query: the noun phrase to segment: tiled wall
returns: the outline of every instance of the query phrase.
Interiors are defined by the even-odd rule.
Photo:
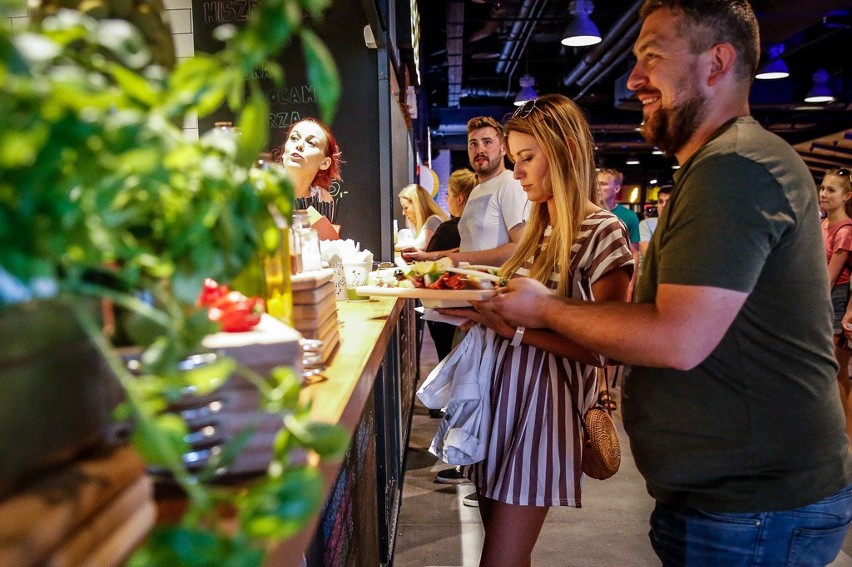
[[[178,60],[194,56],[193,30],[192,25],[192,0],[163,0],[168,14]],[[12,30],[19,30],[25,27],[29,19],[26,9],[22,9],[20,13],[13,14],[7,18]],[[184,125],[184,129],[188,137],[198,138],[198,122],[196,116],[188,117]]]

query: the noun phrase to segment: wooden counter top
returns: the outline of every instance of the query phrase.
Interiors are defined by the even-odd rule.
[[[338,316],[340,323],[340,343],[323,374],[327,378],[304,388],[302,393],[303,399],[312,401],[311,415],[315,420],[342,425],[351,435],[356,428],[373,389],[376,376],[382,363],[397,322],[407,300],[390,297],[384,297],[362,302],[338,302]],[[265,563],[265,567],[299,567],[302,563],[302,554],[310,545],[319,521],[319,509],[299,534],[280,544],[271,552]],[[324,479],[325,499],[328,495],[341,467],[341,462],[323,462],[320,466]]]
[[[318,421],[343,425],[351,434],[361,414],[364,404],[372,389],[374,380],[381,364],[396,323],[405,300],[389,297],[362,302],[338,301],[338,318],[340,322],[340,343],[323,374],[327,379],[303,388],[303,398],[312,400],[311,416]],[[387,325],[388,319],[393,324]]]

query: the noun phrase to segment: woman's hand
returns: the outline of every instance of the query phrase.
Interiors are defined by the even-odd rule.
[[[517,328],[507,323],[497,311],[485,307],[491,300],[480,302],[471,302],[474,307],[470,308],[443,309],[438,309],[438,312],[449,315],[464,317],[475,323],[482,324],[492,329],[499,335],[508,338],[512,338]],[[462,330],[467,330],[473,325],[462,326]]]

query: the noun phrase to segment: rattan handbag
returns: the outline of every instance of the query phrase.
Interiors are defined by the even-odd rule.
[[[606,409],[600,402],[587,411],[583,417],[584,445],[582,449],[582,471],[588,476],[595,479],[603,480],[611,477],[618,471],[621,460],[620,442],[615,424],[611,416],[611,410]],[[603,380],[608,380],[605,371]],[[608,386],[604,391],[608,393]]]

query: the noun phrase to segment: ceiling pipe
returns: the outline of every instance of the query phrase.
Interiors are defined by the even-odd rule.
[[[568,87],[573,86],[579,77],[586,73],[587,70],[608,52],[613,44],[619,41],[626,36],[626,30],[633,24],[638,21],[638,12],[644,0],[637,0],[611,28],[606,32],[603,41],[599,44],[582,59],[563,79],[563,84]]]
[[[528,44],[533,35],[535,27],[546,7],[548,1],[542,1],[535,5],[532,20],[525,29],[525,33],[523,39],[518,43],[518,47],[516,48],[512,58],[508,63],[506,71],[510,79],[515,73],[520,62],[521,54],[525,53]]]
[[[587,88],[603,78],[632,50],[632,45],[639,32],[641,25],[638,19],[603,56],[583,73],[583,75],[576,80],[576,85]]]
[[[461,94],[462,97],[468,96],[473,97],[496,98],[509,99],[514,97],[516,93],[502,89],[487,88],[483,87],[478,88],[474,87],[469,87],[462,89]]]
[[[523,0],[517,14],[517,18],[513,24],[495,68],[497,74],[506,72],[507,66],[517,55],[519,40],[527,34],[532,22],[531,14],[533,10],[540,2],[540,0]]]

